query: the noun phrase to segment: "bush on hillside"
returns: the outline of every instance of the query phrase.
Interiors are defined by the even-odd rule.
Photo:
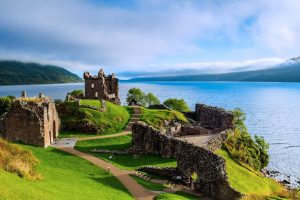
[[[36,167],[39,162],[32,154],[32,153],[26,150],[25,150],[18,146],[10,143],[0,138],[0,167],[4,170],[8,172],[14,173],[25,179],[34,180],[40,179],[41,177],[40,173],[36,170]]]
[[[0,116],[4,113],[8,111],[10,107],[12,102],[15,98],[16,97],[11,96],[8,96],[4,97],[0,97]]]
[[[190,110],[187,104],[184,100],[185,99],[170,98],[166,100],[165,100],[163,104],[164,104],[170,108],[180,112],[186,112],[190,111]]]
[[[132,102],[135,102],[140,105],[144,106],[148,106],[158,104],[160,103],[159,99],[152,93],[145,94],[141,89],[137,88],[132,88],[128,90],[126,102],[129,104]]]
[[[270,145],[265,141],[263,137],[259,136],[255,136],[254,141],[249,133],[247,128],[244,122],[247,116],[239,109],[235,109],[233,112],[234,116],[234,128],[229,134],[224,144],[225,150],[226,148],[230,155],[235,161],[249,169],[253,171],[257,171],[262,169],[268,165],[269,159],[268,150]]]
[[[68,93],[66,98],[66,100],[72,99],[70,100],[79,99],[83,99],[85,95],[84,96],[84,91],[82,90],[73,90],[73,91]],[[67,97],[70,96],[69,99]]]

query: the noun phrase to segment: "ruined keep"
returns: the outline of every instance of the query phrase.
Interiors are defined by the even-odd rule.
[[[227,175],[225,161],[222,157],[213,152],[220,148],[227,137],[227,130],[233,128],[233,117],[232,113],[219,108],[197,104],[196,109],[194,113],[189,113],[189,115],[194,117],[195,123],[189,126],[185,125],[180,126],[176,124],[174,129],[169,127],[168,131],[161,131],[157,130],[143,122],[138,122],[133,125],[132,130],[132,141],[133,145],[131,151],[138,154],[156,154],[165,157],[169,157],[176,158],[177,162],[177,168],[171,169],[162,169],[145,167],[145,172],[155,172],[157,176],[164,174],[170,177],[182,176],[182,182],[186,185],[190,187],[196,192],[201,192],[215,199],[226,200],[239,199],[242,195],[230,186]],[[197,174],[196,180],[191,179],[193,174]]]
[[[100,69],[99,73],[98,71],[98,76],[93,76],[88,73],[90,72],[84,72],[84,73],[83,77],[85,81],[85,98],[88,99],[92,99],[107,100],[116,104],[120,104],[119,94],[118,91],[119,89],[118,80],[115,76],[115,74],[110,74],[112,75],[105,76],[103,69]]]
[[[7,113],[4,113],[0,120],[1,124],[0,136],[10,141],[16,142],[20,142],[25,144],[29,144],[38,146],[45,147],[49,146],[58,135],[60,127],[60,120],[56,111],[55,104],[50,97],[46,97],[41,93],[38,98],[26,98],[26,93],[22,93],[22,97],[17,99],[13,101],[11,106]]]

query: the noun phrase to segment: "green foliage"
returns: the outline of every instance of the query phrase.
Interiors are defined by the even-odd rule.
[[[141,110],[142,114],[140,120],[158,129],[163,129],[165,126],[165,121],[171,121],[175,120],[176,121],[183,122],[187,123],[188,121],[185,116],[181,113],[174,110],[153,109],[151,109],[141,108]]]
[[[137,182],[137,183],[141,185],[145,188],[149,190],[156,191],[161,191],[166,188],[167,188],[167,187],[161,184],[153,183],[145,180],[133,175],[130,176]]]
[[[139,104],[145,106],[153,105],[158,104],[160,103],[159,99],[152,93],[145,94],[141,89],[137,88],[132,88],[128,90],[126,102],[128,103],[137,101],[136,102]]]
[[[184,100],[185,99],[170,98],[166,100],[165,100],[163,104],[164,104],[170,108],[180,112],[186,112],[190,111],[190,110],[187,104]]]
[[[178,191],[179,192],[171,193],[173,194],[169,193],[162,193],[155,197],[154,200],[199,200],[199,197],[193,195]]]
[[[124,136],[109,138],[105,138],[93,140],[81,141],[77,141],[75,148],[80,151],[87,152],[85,153],[91,154],[113,164],[122,169],[134,170],[138,168],[143,166],[147,166],[152,165],[150,166],[167,167],[176,167],[176,159],[172,158],[163,158],[158,155],[117,155],[105,154],[93,153],[89,150],[96,149],[121,150],[128,148],[132,145],[132,137],[129,135],[126,136]],[[112,158],[108,157],[112,156]]]
[[[246,199],[255,199],[254,197],[260,196],[257,199],[265,199],[265,197],[275,196],[279,196],[283,197],[289,195],[287,189],[274,180],[263,176],[258,173],[254,173],[254,172],[247,169],[235,162],[226,150],[217,150],[216,153],[224,158],[226,162],[226,171],[228,175],[230,185],[235,189],[240,192],[250,197]]]
[[[123,130],[126,126],[130,119],[132,111],[132,109],[130,108],[116,105],[110,102],[106,102],[107,107],[106,112],[102,112],[93,109],[81,107],[75,102],[69,101],[70,102],[65,102],[57,106],[58,112],[61,119],[64,131],[73,131],[82,133],[95,134],[107,134],[119,132]],[[84,101],[88,106],[89,101]]]
[[[4,97],[0,97],[0,116],[4,113],[8,111],[11,105],[12,101],[12,100],[15,98],[11,96],[8,96]]]
[[[83,159],[50,147],[44,148],[22,145],[22,148],[32,152],[32,154],[40,160],[38,167],[39,172],[43,175],[43,179],[38,181],[31,181],[20,178],[16,175],[0,170],[0,200],[39,200],[43,199],[50,200],[64,200],[69,199],[84,200],[88,199],[95,200],[107,200],[116,199],[133,200],[133,198],[123,185],[114,177],[106,172],[107,171],[100,168]]]
[[[160,104],[160,100],[157,98],[159,97],[157,97],[152,93],[148,93],[145,97],[145,101],[148,106],[151,105]]]
[[[42,65],[34,63],[26,63],[15,61],[0,61],[0,85],[5,85],[28,84],[40,84],[61,83],[82,82],[82,79],[77,76],[77,75],[70,72],[63,68],[55,66],[47,65]]]
[[[235,109],[233,112],[234,116],[234,130],[229,132],[228,138],[225,140],[224,146],[228,151],[231,156],[235,161],[251,170],[258,171],[267,166],[269,161],[269,157],[268,153],[269,145],[264,141],[263,137],[255,136],[255,140],[253,140],[248,131],[246,126],[244,122],[247,116],[239,109]]]
[[[40,174],[36,169],[36,167],[39,162],[32,154],[32,153],[26,150],[25,150],[18,146],[10,143],[0,138],[0,169],[2,169],[8,172],[14,173],[18,175],[23,178],[31,180],[36,180],[41,178]]]
[[[133,88],[129,89],[129,90],[127,94],[126,102],[131,103],[129,102],[137,101],[135,102],[142,104],[140,105],[145,105],[145,103],[144,99],[145,95],[143,91],[141,89],[137,88]]]

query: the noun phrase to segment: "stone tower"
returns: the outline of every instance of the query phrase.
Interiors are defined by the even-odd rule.
[[[98,76],[93,76],[88,73],[90,72],[84,72],[83,79],[84,77],[85,83],[85,98],[88,99],[92,99],[107,100],[116,104],[120,104],[119,94],[118,89],[119,91],[118,80],[115,76],[115,74],[112,74],[107,76],[106,77],[103,69],[100,69],[99,73],[98,71]]]

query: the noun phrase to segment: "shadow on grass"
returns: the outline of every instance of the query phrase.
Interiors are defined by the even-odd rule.
[[[126,187],[122,185],[118,180],[117,182],[115,177],[111,175],[106,175],[108,176],[100,177],[90,176],[89,178],[94,181],[101,184],[102,185],[104,185],[110,187],[114,189],[123,191],[127,193],[131,196],[132,196],[130,192],[126,189]]]

